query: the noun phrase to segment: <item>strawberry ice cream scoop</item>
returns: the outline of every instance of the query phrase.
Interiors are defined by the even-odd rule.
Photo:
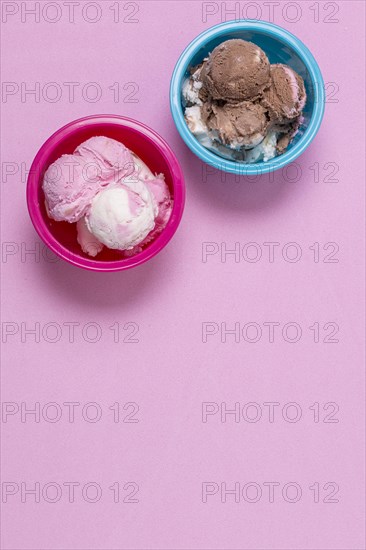
[[[100,189],[100,182],[88,169],[87,163],[84,158],[78,155],[63,155],[46,170],[43,182],[43,188],[46,199],[46,207],[49,217],[57,221],[77,222],[86,212],[93,198]]]
[[[136,181],[133,186],[121,185],[114,185],[100,191],[93,200],[89,212],[86,216],[86,223],[89,230],[99,241],[111,249],[128,250],[142,242],[155,225],[156,208],[153,202],[151,194],[142,182]]]
[[[152,172],[144,162],[140,158],[133,154],[138,176],[145,184],[150,192],[157,209],[157,214],[155,218],[155,227],[148,235],[141,244],[142,245],[149,243],[157,237],[164,229],[170,217],[173,206],[173,201],[167,184],[165,181],[163,174],[155,175]]]
[[[89,139],[76,148],[75,153],[80,155],[88,161],[93,169],[95,167],[97,174],[100,179],[102,184],[108,184],[119,180],[133,173],[135,168],[131,152],[121,143],[113,139],[102,136],[97,136]]]
[[[146,184],[158,208],[158,212],[155,221],[155,227],[147,236],[143,243],[146,244],[156,238],[163,230],[166,226],[172,212],[173,204],[168,187],[163,177],[161,175],[151,180],[146,181]]]

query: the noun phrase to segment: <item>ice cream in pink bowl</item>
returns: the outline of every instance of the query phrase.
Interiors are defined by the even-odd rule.
[[[60,129],[47,140],[36,155],[30,170],[27,185],[27,205],[33,224],[40,237],[53,252],[68,262],[85,269],[97,271],[119,271],[142,264],[157,254],[170,241],[180,222],[184,207],[185,191],[183,174],[176,157],[168,145],[156,132],[139,122],[117,115],[96,115],[76,120]]]

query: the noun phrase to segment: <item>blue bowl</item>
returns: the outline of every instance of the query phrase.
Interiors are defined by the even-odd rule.
[[[318,65],[308,48],[294,35],[280,27],[271,23],[251,20],[242,20],[223,23],[206,30],[191,42],[182,53],[177,63],[172,76],[170,90],[170,105],[174,121],[181,136],[190,149],[204,162],[218,169],[231,173],[247,175],[254,175],[266,173],[282,168],[292,162],[303,153],[310,144],[318,131],[324,114],[325,102],[324,82]],[[278,63],[286,64],[293,68],[304,79],[307,95],[307,100],[304,111],[304,122],[299,131],[285,153],[266,162],[261,161],[254,164],[247,164],[225,159],[202,146],[189,129],[184,118],[184,105],[182,95],[183,82],[190,74],[189,70],[200,63],[219,44],[226,40],[239,38],[253,42],[262,48],[267,55],[271,64]]]

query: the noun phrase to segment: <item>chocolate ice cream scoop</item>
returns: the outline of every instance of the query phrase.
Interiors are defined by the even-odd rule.
[[[241,101],[243,102],[232,104],[228,103],[220,105],[216,102],[206,103],[202,108],[202,118],[209,129],[215,131],[222,143],[234,149],[241,148],[252,148],[261,142],[264,138],[266,134],[268,123],[265,110],[261,105],[253,103],[249,101]]]
[[[271,77],[271,82],[269,87],[264,91],[263,98],[261,102],[264,107],[268,109],[272,123],[285,123],[293,120],[300,115],[305,105],[306,99],[306,93],[303,79],[293,69],[286,65],[280,64],[273,64],[270,69]]]
[[[216,47],[202,67],[201,78],[210,96],[215,100],[235,101],[252,100],[258,98],[269,83],[270,77],[270,65],[267,57],[263,50],[253,43],[239,39],[232,39],[224,42]]]

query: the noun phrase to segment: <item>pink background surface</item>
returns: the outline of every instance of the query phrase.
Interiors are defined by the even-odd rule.
[[[3,340],[2,400],[6,409],[57,402],[63,416],[54,424],[41,416],[2,415],[2,482],[15,482],[20,490],[2,503],[2,548],[14,549],[364,549],[363,528],[363,240],[364,168],[363,164],[364,2],[319,3],[319,23],[314,22],[313,2],[301,2],[302,15],[297,23],[284,20],[284,2],[275,9],[274,22],[292,31],[310,47],[334,93],[318,136],[298,162],[302,175],[293,183],[280,171],[271,183],[266,176],[254,182],[207,171],[181,141],[170,115],[168,100],[170,76],[180,52],[199,32],[221,21],[220,12],[203,23],[201,1],[140,1],[137,23],[113,22],[112,2],[99,2],[102,18],[95,24],[82,20],[81,1],[72,24],[61,1],[62,18],[54,24],[16,13],[2,23],[2,80],[21,86],[57,82],[63,95],[56,103],[17,93],[2,99],[2,140]],[[130,272],[113,274],[86,273],[46,255],[26,211],[24,166],[28,169],[37,150],[52,132],[71,120],[94,113],[115,113],[133,117],[153,127],[172,145],[186,175],[187,203],[182,223],[173,241],[151,262]],[[218,332],[202,343],[202,326],[204,322],[234,324],[259,323],[263,332],[258,343],[235,342],[233,334],[223,343]],[[228,408],[254,401],[262,412],[262,419],[252,423],[229,415],[223,423],[217,413],[202,423],[202,402],[226,403]],[[220,491],[202,501],[203,482],[234,484],[258,483],[263,497],[254,504],[230,495],[221,503]],[[223,263],[218,254],[201,261],[204,242],[223,243],[229,248],[255,242],[263,255],[255,264],[229,255]],[[21,493],[21,482],[29,488],[36,483],[58,483],[63,489],[60,501],[52,503]],[[119,401],[123,419],[130,410],[121,409],[127,401],[138,403],[137,423],[114,422],[110,406]],[[280,332],[287,322],[297,322],[303,330],[299,343],[287,343]],[[281,491],[288,482],[296,482],[303,491],[298,503],[285,502]],[[103,491],[99,502],[89,503],[80,490],[88,482],[97,482]],[[97,82],[103,96],[95,103],[86,101],[80,91],[88,82]],[[303,413],[298,422],[284,421],[281,410],[288,402],[296,402]],[[296,242],[303,255],[296,264],[285,260],[281,252],[288,242]],[[95,401],[103,415],[95,424],[83,418],[82,407]],[[131,489],[122,490],[127,481],[139,484],[138,503],[121,502]],[[127,322],[139,324],[138,343],[123,342]],[[338,343],[324,343],[327,322],[339,324]],[[122,90],[128,81],[138,83],[137,103],[122,102],[131,89]],[[327,412],[339,407],[334,423],[324,422],[324,403],[335,402]],[[337,244],[336,263],[323,262],[332,249],[322,250],[329,241]],[[263,322],[281,323],[271,344]],[[324,502],[332,489],[328,482],[339,484],[338,502]],[[265,242],[279,242],[273,262],[269,262]],[[265,402],[278,402],[274,422],[269,422]],[[80,82],[71,103],[63,82]],[[269,502],[267,482],[279,482],[273,503]],[[120,482],[121,501],[114,504],[111,484]],[[80,402],[70,423],[65,402]],[[71,503],[64,482],[79,482]],[[120,342],[114,342],[111,326],[118,322],[122,328]],[[40,341],[23,330],[40,323]],[[119,81],[121,96],[117,103],[108,87]],[[100,341],[91,344],[94,332],[86,323],[98,323]],[[76,322],[74,342],[70,342],[66,323]],[[316,344],[310,326],[320,323],[320,342]],[[310,485],[320,483],[320,502],[316,503]],[[311,405],[320,403],[320,422],[315,422]],[[313,243],[320,244],[320,262],[314,262]],[[52,326],[60,329],[60,341],[52,343]],[[134,9],[120,2],[121,19]],[[338,6],[337,23],[324,22]],[[314,179],[314,163],[319,163],[319,182]],[[262,19],[268,19],[268,9],[263,7]],[[25,249],[37,249],[37,254],[25,254]],[[329,182],[333,166],[339,170]],[[45,17],[55,17],[51,7]]]

